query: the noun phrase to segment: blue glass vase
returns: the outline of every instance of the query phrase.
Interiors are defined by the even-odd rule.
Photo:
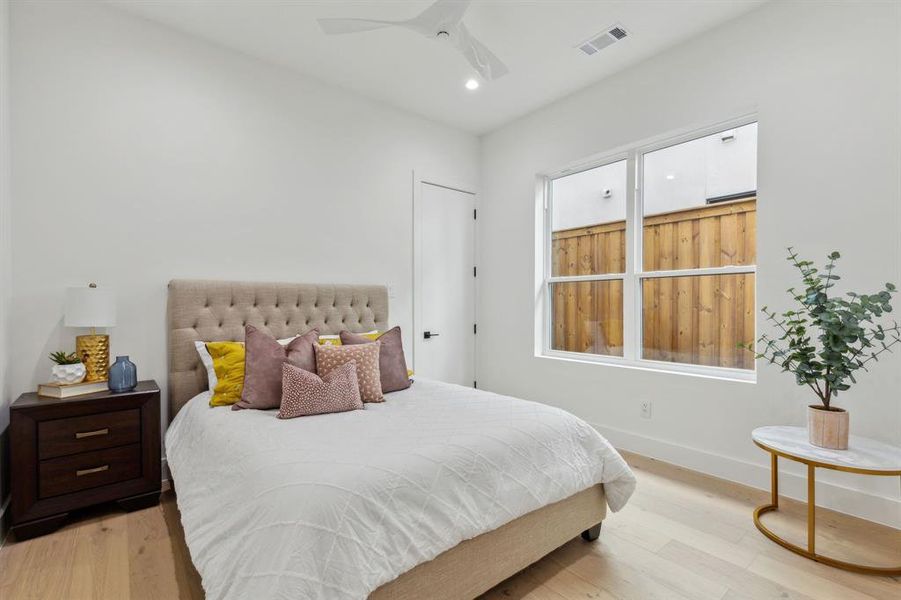
[[[136,365],[130,361],[128,356],[117,356],[114,364],[109,368],[108,375],[108,382],[110,391],[115,392],[125,392],[133,390],[137,384]]]

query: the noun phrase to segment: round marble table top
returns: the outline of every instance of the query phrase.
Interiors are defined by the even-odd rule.
[[[818,447],[809,443],[807,429],[803,427],[783,426],[768,426],[754,429],[751,438],[763,447],[806,462],[812,462],[839,469],[846,468],[870,471],[874,473],[896,474],[901,473],[901,448],[863,437],[850,436],[848,450],[834,450]]]

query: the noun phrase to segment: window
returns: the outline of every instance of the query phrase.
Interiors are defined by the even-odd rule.
[[[746,120],[665,142],[628,149],[582,168],[546,176],[543,191],[542,253],[544,269],[539,314],[543,340],[540,352],[545,355],[747,379],[754,378],[754,353],[738,346],[755,340],[757,123]]]
[[[551,215],[551,276],[550,291],[553,319],[551,348],[557,350],[615,356],[623,356],[623,275],[626,269],[625,235],[627,172],[626,160],[622,160],[551,181],[552,210]]]

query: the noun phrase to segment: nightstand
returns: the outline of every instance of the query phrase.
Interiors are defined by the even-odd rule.
[[[122,393],[103,392],[64,399],[40,397],[35,393],[22,394],[10,407],[11,499],[12,530],[20,540],[51,532],[64,523],[70,511],[108,501],[116,501],[128,511],[158,503],[161,489],[160,416],[160,389],[154,381],[141,381],[133,391]]]

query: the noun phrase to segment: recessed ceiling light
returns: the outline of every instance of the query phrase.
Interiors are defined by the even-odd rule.
[[[478,80],[474,79],[475,78],[470,78],[465,82],[465,86],[467,90],[473,91],[479,88],[480,84],[479,84]]]
[[[675,179],[675,175],[673,174],[668,174],[664,177],[668,180],[673,180]]]

